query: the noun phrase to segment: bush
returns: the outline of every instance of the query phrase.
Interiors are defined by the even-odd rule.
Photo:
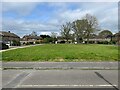
[[[28,42],[26,43],[24,44],[26,45],[30,45],[30,43]]]
[[[31,42],[27,42],[26,45],[33,45],[35,43]]]
[[[13,41],[12,46],[20,46],[21,44],[19,41],[13,40],[12,43]]]
[[[23,41],[23,45],[26,45],[25,41],[24,43]]]
[[[43,39],[43,43],[49,43],[54,41],[52,40],[54,39],[50,38],[47,37]]]
[[[33,42],[28,42],[32,45],[35,43]]]
[[[35,44],[40,44],[40,42],[36,41]]]
[[[65,43],[65,41],[60,41],[61,44]]]
[[[109,42],[108,41],[104,41],[103,44],[109,44]]]
[[[97,41],[97,44],[103,44],[103,42],[99,41]]]
[[[116,44],[118,42],[114,41],[111,41],[110,44]]]
[[[97,41],[97,44],[109,44],[109,42],[107,41]]]
[[[94,41],[89,41],[89,44],[94,44],[96,42]],[[85,44],[87,44],[87,41],[85,41]]]
[[[9,46],[3,43],[0,43],[0,50],[9,49]]]

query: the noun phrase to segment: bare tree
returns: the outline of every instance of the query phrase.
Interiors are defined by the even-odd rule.
[[[71,31],[71,24],[72,23],[68,22],[67,23],[61,26],[61,34],[66,40],[68,44],[68,41],[71,35],[70,33]]]
[[[98,22],[96,17],[89,14],[85,14],[87,15],[83,18],[87,21],[85,24],[86,28],[85,33],[85,35],[87,39],[87,43],[89,43],[89,39],[91,34],[92,34],[98,30]]]
[[[67,41],[68,43],[68,40],[71,34],[70,35],[71,30],[75,33],[73,33],[75,40],[76,41],[79,43],[83,42],[84,39],[87,39],[87,43],[89,43],[89,39],[91,35],[93,35],[97,30],[98,32],[98,22],[96,17],[89,14],[87,14],[80,20],[76,20],[71,23],[70,22],[65,24],[66,25],[62,25],[61,29],[61,33],[62,35]]]

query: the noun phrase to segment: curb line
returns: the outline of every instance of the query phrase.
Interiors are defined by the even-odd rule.
[[[2,70],[118,70],[118,67],[3,67]]]

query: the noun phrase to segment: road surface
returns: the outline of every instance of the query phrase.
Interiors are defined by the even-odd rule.
[[[118,71],[116,70],[3,70],[2,76],[3,84],[3,88],[117,88],[118,84]]]

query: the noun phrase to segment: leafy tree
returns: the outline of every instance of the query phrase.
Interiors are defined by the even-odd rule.
[[[42,37],[44,43],[48,43],[53,42],[53,38],[51,36],[47,35],[40,35],[40,37]]]
[[[113,35],[111,31],[107,30],[104,30],[100,32],[99,35],[101,38],[107,38],[108,36],[112,36]]]
[[[84,23],[85,25],[84,24],[85,28],[85,35],[87,39],[87,43],[89,43],[89,39],[91,34],[92,34],[98,30],[98,22],[96,17],[89,14],[86,14],[86,16],[84,18],[86,22]]]
[[[71,37],[71,31],[73,31],[73,35],[72,36],[74,36],[75,41],[77,41],[79,43],[83,42],[84,39],[87,39],[87,43],[89,43],[89,39],[97,30],[98,32],[98,22],[96,17],[89,14],[85,14],[87,15],[85,16],[80,20],[76,20],[71,23],[70,22],[65,24],[66,25],[62,25],[61,29],[61,33],[62,35],[67,41],[68,43],[68,39]]]
[[[43,39],[44,44],[45,43],[49,43],[53,41],[53,39],[48,37],[47,37]]]
[[[52,38],[48,35],[40,35],[40,37],[44,38],[42,39],[47,38]]]
[[[55,43],[56,40],[57,42],[57,33],[51,32],[51,37],[54,43]]]
[[[61,26],[61,34],[66,40],[68,44],[69,37],[70,39],[71,33],[70,34],[71,30],[71,23],[69,22],[67,23],[66,24]]]
[[[72,28],[74,29],[72,29],[74,33],[75,38],[78,43],[82,42],[85,34],[85,32],[86,26],[85,28],[86,23],[87,23],[85,19],[81,20],[77,20],[72,23]]]
[[[113,35],[111,31],[107,30],[104,30],[100,32],[99,35],[100,37],[104,39],[105,38],[110,38],[111,44],[113,40],[112,40],[114,36]]]

